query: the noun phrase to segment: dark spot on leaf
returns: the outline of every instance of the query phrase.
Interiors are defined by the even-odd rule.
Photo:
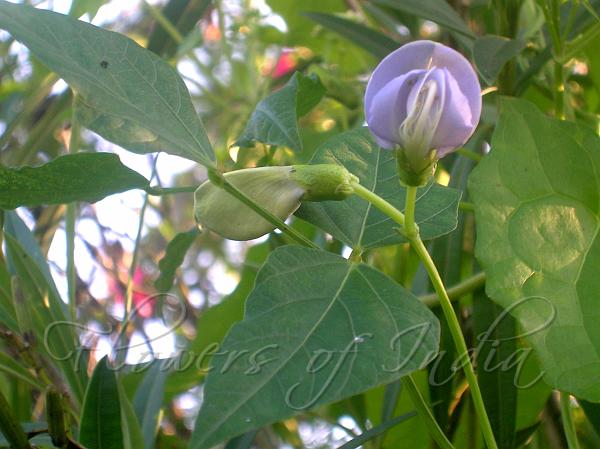
[[[109,63],[106,61],[104,60],[100,62],[100,66],[104,69],[106,69],[108,67]]]

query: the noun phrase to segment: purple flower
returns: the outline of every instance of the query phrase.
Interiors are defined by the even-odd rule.
[[[404,158],[418,165],[418,160],[435,159],[442,157],[466,142],[477,126],[481,111],[480,85],[476,74],[469,62],[457,51],[436,42],[424,40],[413,42],[403,46],[383,59],[374,71],[366,89],[365,100],[366,120],[373,135],[380,146],[387,149],[396,149],[405,153]],[[438,150],[432,155],[431,150]]]

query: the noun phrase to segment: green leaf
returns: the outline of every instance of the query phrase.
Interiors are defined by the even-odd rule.
[[[18,332],[18,324],[16,318],[16,313],[13,302],[12,281],[5,259],[0,255],[0,322],[7,328],[14,332]],[[2,217],[2,213],[0,210],[0,217]]]
[[[265,242],[251,247],[248,251],[240,275],[240,280],[235,290],[218,304],[211,307],[202,314],[196,323],[197,335],[183,353],[181,357],[179,367],[170,374],[166,387],[168,394],[180,393],[197,385],[206,373],[210,357],[220,345],[232,325],[243,318],[244,308],[244,302],[252,290],[258,270],[269,254],[270,244]]]
[[[14,304],[21,333],[32,332],[37,343],[35,350],[42,352],[60,368],[70,386],[73,399],[80,404],[87,376],[78,363],[81,359],[79,355],[80,344],[74,331],[74,325],[66,321],[66,305],[61,299],[52,278],[47,264],[31,232],[14,212],[7,212],[5,216],[4,227],[7,259],[9,270],[16,278],[19,291],[14,293],[15,300]]]
[[[252,430],[240,436],[236,437],[231,440],[226,444],[224,449],[251,449],[253,446],[257,432],[257,430]]]
[[[39,390],[43,390],[44,388],[43,384],[19,361],[13,357],[3,352],[0,352],[0,372],[3,372],[15,378],[25,382]]]
[[[384,433],[394,426],[403,422],[417,415],[416,412],[411,412],[406,414],[393,418],[365,432],[359,436],[349,441],[338,448],[339,449],[354,449],[358,447]]]
[[[538,421],[532,425],[516,432],[514,448],[519,448],[526,444],[528,441],[538,429],[542,421]]]
[[[297,71],[284,87],[260,101],[251,116],[242,134],[235,144],[245,147],[252,146],[256,141],[271,145],[287,147],[297,151],[303,150],[298,127],[298,119],[307,113],[318,104],[325,93],[325,89],[316,75],[306,76]]]
[[[525,42],[518,39],[514,40],[499,36],[491,35],[487,35],[477,39],[474,44],[472,53],[475,64],[479,72],[488,85],[492,85],[495,81],[504,65],[511,59],[520,53],[525,47]]]
[[[375,143],[367,127],[340,134],[320,146],[311,160],[311,164],[328,163],[343,165],[351,173],[359,177],[361,185],[378,194],[400,210],[404,210],[405,189],[400,186],[393,152],[380,149]],[[385,215],[360,198],[353,196],[343,201],[337,202],[331,201],[315,203],[304,202],[295,215],[315,225],[351,247],[364,249],[406,242],[406,240],[396,229],[398,225]],[[416,219],[422,238],[426,240],[438,237],[454,230],[457,224],[457,212],[461,192],[432,183],[418,190],[416,212]]]
[[[470,38],[474,38],[474,35],[467,25],[457,12],[448,4],[446,0],[371,0],[373,3],[394,9],[435,22],[440,25]]]
[[[80,17],[87,13],[92,17],[96,15],[98,10],[105,2],[105,0],[74,0],[71,5],[69,12],[69,16],[76,18]]]
[[[179,233],[169,243],[166,249],[164,257],[159,262],[159,267],[160,273],[154,284],[158,291],[163,293],[169,291],[173,284],[177,268],[183,263],[186,253],[193,243],[199,233],[199,229],[196,227],[188,231]]]
[[[428,431],[427,425],[418,414],[403,425],[395,426],[387,430],[380,441],[381,447],[390,448],[431,449],[433,442]],[[374,427],[381,425],[395,416],[401,416],[413,412],[415,407],[405,388],[398,396],[391,416],[386,418],[383,412],[383,406],[389,398],[385,396],[389,393],[389,388],[379,387],[364,393],[367,412],[367,418]],[[429,384],[429,374],[425,369],[411,374],[421,393],[430,406],[434,405],[428,396]]]
[[[0,0],[0,28],[5,29],[30,49],[41,61],[65,80],[77,94],[77,113],[82,124],[109,140],[133,152],[144,153],[163,151],[190,159],[208,166],[213,166],[214,156],[204,128],[196,113],[185,85],[174,68],[152,52],[142,48],[132,40],[121,34],[105,30],[60,14]]]
[[[143,434],[135,410],[128,397],[122,381],[122,377],[119,377],[118,386],[121,409],[121,426],[123,431],[124,443],[124,449],[140,449],[145,447],[145,436],[153,442],[154,442],[154,431],[150,434]]]
[[[474,330],[478,349],[477,354],[477,376],[492,429],[499,449],[514,449],[516,435],[517,389],[515,382],[517,375],[517,364],[512,360],[517,352],[517,341],[515,320],[499,306],[491,301],[482,290],[474,292],[473,307]]]
[[[46,433],[44,431],[48,426],[46,422],[21,422],[21,426],[24,432],[29,433],[38,433],[35,437],[29,439],[29,443],[37,445],[34,447],[46,447],[53,448],[55,447],[52,443],[50,436]],[[6,448],[11,449],[12,447],[3,434],[0,431],[0,448],[4,449]]]
[[[600,263],[600,240],[597,233],[600,228],[600,139],[592,130],[576,124],[549,118],[528,102],[514,99],[504,99],[501,104],[501,114],[492,142],[492,151],[472,173],[470,187],[476,210],[477,234],[476,255],[488,275],[487,294],[516,317],[541,361],[547,382],[554,387],[591,401],[600,401],[600,381],[597,374],[600,369],[600,329],[597,325],[599,314],[597,295],[600,286],[597,268]]]
[[[286,33],[287,44],[294,45],[300,43],[309,44],[315,40],[312,32],[314,28],[314,24],[301,13],[309,11],[324,13],[331,13],[342,12],[346,10],[346,6],[343,0],[304,0],[300,1],[278,0],[266,0],[266,2],[273,11],[273,12],[282,16],[288,26],[288,30]],[[308,45],[312,48],[315,47]]]
[[[108,358],[104,357],[97,365],[87,387],[81,415],[79,437],[79,442],[88,449],[123,449],[124,442],[121,421],[121,413],[120,398],[117,380],[114,370],[109,365]]]
[[[213,0],[170,0],[163,8],[161,12],[167,20],[169,20],[179,32],[181,36],[187,36],[205,13],[207,9],[211,4]],[[154,27],[148,39],[147,48],[152,51],[167,58],[171,57],[175,54],[178,45],[169,34],[159,23],[155,23]]]
[[[369,52],[379,58],[383,58],[403,44],[376,30],[363,25],[348,19],[331,14],[312,12],[308,12],[303,14],[328,29],[336,32]]]
[[[578,400],[579,403],[584,411],[587,418],[589,422],[592,426],[598,435],[600,436],[600,404],[596,403],[592,403],[588,401],[582,400]]]
[[[136,392],[133,402],[133,407],[141,425],[141,429],[144,436],[144,447],[147,449],[152,449],[154,445],[158,423],[157,421],[163,401],[165,383],[168,373],[161,360],[156,359],[152,362],[152,366],[148,369],[143,379]]]
[[[255,287],[246,303],[244,320],[233,326],[218,353],[213,356],[211,368],[204,385],[204,399],[190,444],[192,449],[207,449],[228,438],[293,415],[303,410],[351,396],[373,387],[391,382],[425,365],[438,351],[439,323],[433,315],[415,296],[382,273],[364,264],[355,264],[332,253],[295,246],[285,246],[273,251],[257,277]],[[233,353],[239,356],[231,360]]]
[[[11,209],[23,206],[31,207],[49,204],[61,204],[76,201],[95,202],[107,196],[128,190],[138,188],[142,189],[149,186],[148,180],[136,172],[123,165],[117,155],[108,153],[78,153],[61,156],[43,165],[36,167],[9,168],[0,166],[0,208]]]

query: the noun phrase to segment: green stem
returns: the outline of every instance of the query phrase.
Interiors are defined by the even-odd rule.
[[[456,152],[460,155],[468,158],[476,162],[480,162],[482,160],[483,156],[480,154],[474,151],[468,149],[464,147],[460,147]]]
[[[127,340],[125,336],[132,312],[133,306],[133,297],[134,277],[138,262],[140,245],[141,241],[145,217],[150,195],[145,194],[141,210],[139,215],[138,226],[131,263],[129,268],[125,299],[125,308],[120,330],[115,343],[116,352],[115,357],[118,364],[122,363],[125,359],[127,352]],[[155,177],[158,154],[154,159],[150,180]]]
[[[573,418],[570,401],[570,395],[564,392],[560,392],[560,406],[563,426],[569,449],[579,449],[579,444],[577,438],[576,430]]]
[[[316,244],[294,229],[286,224],[281,220],[267,210],[263,208],[229,182],[226,179],[222,174],[213,169],[209,169],[209,178],[213,184],[223,189],[244,204],[249,207],[263,218],[271,223],[282,232],[300,244],[313,248],[319,248]]]
[[[544,14],[550,34],[553,46],[554,70],[554,104],[555,114],[557,118],[564,120],[566,116],[565,109],[565,94],[566,96],[564,77],[564,68],[562,60],[563,52],[563,43],[560,31],[560,2],[557,0],[546,2],[542,1],[542,10]]]
[[[457,284],[447,290],[448,297],[453,301],[466,295],[483,286],[486,281],[486,276],[484,272],[480,272]],[[424,304],[430,307],[438,305],[440,301],[436,292],[431,294],[419,297],[420,301]]]
[[[441,449],[453,449],[452,445],[448,440],[436,421],[425,400],[418,389],[412,377],[408,376],[401,379],[407,389],[416,408],[419,414],[426,423],[431,435],[434,439]],[[405,219],[405,215],[388,202],[376,194],[357,183],[353,183],[352,186],[356,195],[362,198],[383,212],[406,230]],[[414,203],[412,207],[414,221]],[[416,188],[414,194],[416,200]],[[416,228],[416,223],[412,225]]]
[[[182,44],[184,37],[168,18],[164,16],[161,10],[144,0],[143,3],[143,7],[147,9],[152,17],[161,25],[166,32],[177,44]]]
[[[454,449],[453,445],[448,439],[440,427],[426,401],[419,390],[412,376],[409,375],[402,378],[403,385],[407,390],[415,407],[417,410],[418,414],[425,423],[432,437],[439,447],[441,449]]]
[[[419,231],[415,219],[416,199],[418,187],[414,186],[407,186],[406,189],[405,214],[405,221],[404,230],[407,237],[411,242],[416,238],[420,240],[419,235]]]
[[[27,436],[13,414],[9,404],[2,392],[0,392],[0,430],[12,448],[17,449],[31,449]]]
[[[16,115],[7,125],[4,131],[0,137],[0,149],[4,147],[9,141],[18,125],[31,116],[40,103],[49,93],[52,87],[59,78],[55,73],[51,72],[37,85],[35,91],[30,96],[26,98]]]
[[[151,187],[147,187],[143,190],[150,195],[155,196],[159,196],[172,194],[183,193],[191,193],[195,192],[198,188],[198,186],[189,186],[175,187],[165,188],[158,186]]]
[[[397,209],[391,204],[376,194],[357,183],[353,183],[352,186],[355,194],[373,205],[390,217],[397,223],[404,227],[405,215]]]
[[[473,366],[470,360],[468,350],[456,316],[449,297],[438,271],[419,235],[419,231],[414,217],[416,202],[417,187],[407,186],[405,214],[403,214],[389,203],[374,193],[355,183],[353,185],[355,194],[366,200],[385,213],[403,227],[405,233],[415,251],[423,263],[427,271],[438,297],[452,337],[458,352],[464,361],[462,366],[470,388],[476,412],[479,418],[481,430],[487,445],[488,449],[498,449],[484,404]],[[480,277],[459,288],[463,290],[471,287],[478,282],[483,282]],[[431,433],[436,429],[430,428]]]
[[[77,277],[74,257],[75,249],[75,229],[77,204],[73,202],[67,205],[65,224],[66,238],[67,279],[68,293],[68,302],[71,321],[75,321],[77,317],[76,308],[77,310],[76,297],[76,281]],[[74,94],[72,105],[72,113],[70,135],[68,147],[69,153],[73,154],[77,152],[79,148],[80,126],[76,114],[76,97]]]
[[[470,212],[474,212],[475,208],[473,203],[465,201],[460,201],[459,205],[459,209],[463,211]]]
[[[556,117],[563,121],[566,117],[565,108],[565,93],[564,72],[564,68],[562,63],[557,60],[554,63],[554,101],[555,113]]]
[[[406,193],[405,224],[405,233],[415,251],[423,263],[429,276],[434,288],[440,299],[440,304],[453,340],[459,355],[459,360],[463,360],[462,367],[469,385],[475,409],[479,419],[480,428],[488,449],[498,449],[494,436],[492,428],[488,417],[472,363],[470,359],[467,346],[461,331],[460,325],[441,277],[433,261],[420,237],[414,219],[414,214],[417,188],[409,186]]]

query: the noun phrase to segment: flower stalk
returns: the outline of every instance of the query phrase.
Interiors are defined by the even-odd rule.
[[[415,220],[415,216],[417,192],[417,186],[408,186],[406,190],[406,202],[404,214],[376,194],[355,183],[353,185],[355,194],[368,201],[399,224],[404,234],[424,265],[438,297],[454,343],[457,349],[467,381],[470,387],[476,413],[479,419],[479,425],[488,449],[498,449],[487,413],[474,369],[470,359],[468,349],[461,330],[460,325],[441,277],[419,234],[419,230]],[[436,428],[430,428],[433,436],[436,432]]]
[[[432,259],[419,235],[414,218],[416,199],[416,187],[408,186],[406,196],[405,225],[405,233],[411,245],[423,263],[435,290],[439,297],[442,310],[462,364],[463,370],[470,388],[476,413],[479,419],[480,428],[488,449],[497,449],[497,445],[494,437],[492,428],[485,407],[473,365],[470,359],[468,349],[461,330],[460,325],[441,277]]]

